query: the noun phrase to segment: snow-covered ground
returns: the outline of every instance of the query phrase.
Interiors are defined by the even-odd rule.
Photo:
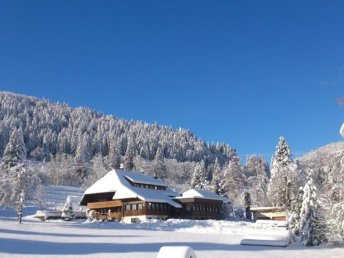
[[[233,257],[240,258],[265,258],[269,257],[284,258],[288,257],[309,258],[344,258],[344,248],[327,248],[323,246],[312,248],[306,248],[293,243],[286,247],[240,245],[241,240],[245,238],[264,239],[284,239],[288,232],[282,227],[273,227],[265,223],[255,223],[220,221],[205,220],[207,221],[173,220],[161,221],[153,220],[140,224],[104,223],[84,223],[84,221],[76,221],[68,222],[60,220],[43,222],[32,217],[38,208],[28,206],[24,211],[24,224],[16,224],[16,213],[12,210],[0,210],[0,257],[99,257],[138,258],[156,258],[161,246],[192,246],[198,258],[229,258]],[[48,187],[48,193],[46,197],[49,208],[62,206],[65,201],[67,195],[79,195],[83,192],[77,188],[55,186],[57,187]]]
[[[174,246],[187,245],[193,248],[198,258],[207,258],[211,257],[224,258],[236,257],[240,258],[261,257],[279,257],[344,258],[344,249],[338,248],[327,248],[323,247],[309,248],[302,247],[296,244],[292,244],[287,247],[251,246],[240,245],[240,241],[246,236],[251,234],[258,235],[273,235],[286,234],[284,229],[264,227],[250,223],[215,221],[204,221],[170,220],[164,222],[154,221],[141,224],[99,223],[92,223],[56,221],[43,222],[32,218],[32,216],[25,216],[23,224],[17,224],[15,217],[7,212],[0,211],[0,257],[96,257],[151,258],[156,257],[161,246]]]

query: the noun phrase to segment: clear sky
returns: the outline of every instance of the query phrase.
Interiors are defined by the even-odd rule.
[[[341,140],[338,129],[344,120],[344,109],[337,105],[336,100],[344,94],[344,0],[301,0],[281,1],[277,0],[197,1],[188,0],[160,1],[142,0],[138,1],[38,0],[32,1],[0,0],[0,90],[9,91],[67,103],[73,107],[84,106],[125,119],[140,120],[189,129],[202,139],[211,142],[225,142],[236,148],[242,157],[253,153],[265,155],[268,160],[273,153],[279,136],[285,136],[294,154],[298,155],[328,143]]]

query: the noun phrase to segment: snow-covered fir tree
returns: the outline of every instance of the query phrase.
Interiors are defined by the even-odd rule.
[[[307,246],[312,246],[321,244],[326,238],[326,233],[325,220],[320,212],[321,206],[317,193],[317,189],[313,181],[312,175],[309,175],[309,178],[303,190],[303,200],[300,215],[300,224],[301,244]]]
[[[26,158],[26,149],[24,141],[22,129],[20,128],[18,129],[14,129],[12,132],[8,142],[5,149],[2,160],[4,168],[10,168],[17,165],[18,164],[23,162]]]
[[[221,196],[226,197],[226,191],[224,185],[224,176],[221,167],[217,158],[216,159],[213,168],[213,174],[212,178],[211,185],[213,192]]]
[[[299,187],[298,177],[297,174],[296,163],[292,160],[291,156],[291,152],[287,143],[284,137],[280,137],[276,150],[275,154],[272,159],[271,166],[271,177],[268,189],[268,197],[270,201],[273,206],[282,206],[289,207],[290,203],[290,196],[291,192],[296,192]]]
[[[244,169],[244,174],[246,175],[249,187],[248,190],[249,190],[253,206],[263,207],[268,205],[267,195],[267,191],[269,178],[268,179],[269,171],[269,167],[267,163],[263,157],[254,155],[248,158],[246,164],[243,169]]]
[[[290,209],[287,214],[288,220],[289,229],[293,230],[293,231],[297,236],[299,232],[300,220],[300,216],[303,200],[303,187],[300,187],[298,192],[297,195],[293,196],[291,199]]]
[[[209,182],[207,181],[207,177],[206,173],[205,164],[203,160],[196,166],[196,167],[193,174],[191,182],[191,188],[196,189],[208,189],[209,185]]]
[[[247,185],[247,179],[244,174],[242,168],[240,164],[240,158],[236,155],[228,162],[227,166],[224,167],[224,172],[223,170],[224,176],[224,187],[226,191],[227,195],[229,199],[232,203],[234,209],[241,207],[241,209],[244,205],[242,196],[244,192]]]
[[[167,177],[166,170],[166,169],[163,152],[161,148],[158,148],[158,149],[155,156],[154,161],[154,176],[157,178],[163,179]]]
[[[132,137],[128,142],[126,152],[124,157],[123,168],[126,170],[134,170],[135,165],[134,164],[134,155],[135,157],[134,150],[134,141]]]

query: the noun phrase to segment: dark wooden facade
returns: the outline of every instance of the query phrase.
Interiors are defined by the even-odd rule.
[[[94,202],[87,203],[87,209],[96,211],[94,214],[96,219],[113,221],[116,220],[118,221],[126,217],[137,217],[146,216],[146,218],[158,218],[162,219],[173,218],[198,219],[200,220],[205,219],[222,219],[223,202],[218,200],[213,200],[197,198],[184,198],[177,200],[182,206],[182,208],[176,208],[166,203],[146,202],[139,199],[113,200],[110,201]]]
[[[182,205],[181,216],[182,218],[191,219],[196,219],[200,220],[207,219],[221,219],[222,217],[223,206],[223,202],[218,200],[214,200],[199,198],[182,198],[184,199],[179,199],[179,201]]]
[[[175,208],[166,203],[148,202],[143,201],[139,199],[128,199],[124,200],[115,200],[99,202],[92,202],[87,204],[87,208],[90,210],[94,210],[96,219],[107,220],[120,220],[125,217],[133,217],[146,216],[148,219],[151,215],[153,218],[160,218],[164,219],[174,217],[175,212]]]

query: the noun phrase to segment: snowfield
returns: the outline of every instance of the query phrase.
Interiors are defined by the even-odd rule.
[[[287,233],[286,229],[273,227],[263,224],[221,221],[196,221],[184,220],[150,221],[140,224],[104,223],[95,222],[91,223],[85,223],[81,221],[68,222],[62,221],[51,221],[43,222],[26,215],[23,224],[17,224],[16,219],[13,212],[5,212],[0,209],[0,257],[89,257],[156,258],[161,246],[189,246],[193,248],[198,258],[228,258],[232,257],[241,258],[291,257],[332,258],[344,258],[344,248],[327,248],[323,246],[312,248],[306,248],[293,243],[286,247],[240,245],[240,241],[246,236],[279,237],[285,237]]]

